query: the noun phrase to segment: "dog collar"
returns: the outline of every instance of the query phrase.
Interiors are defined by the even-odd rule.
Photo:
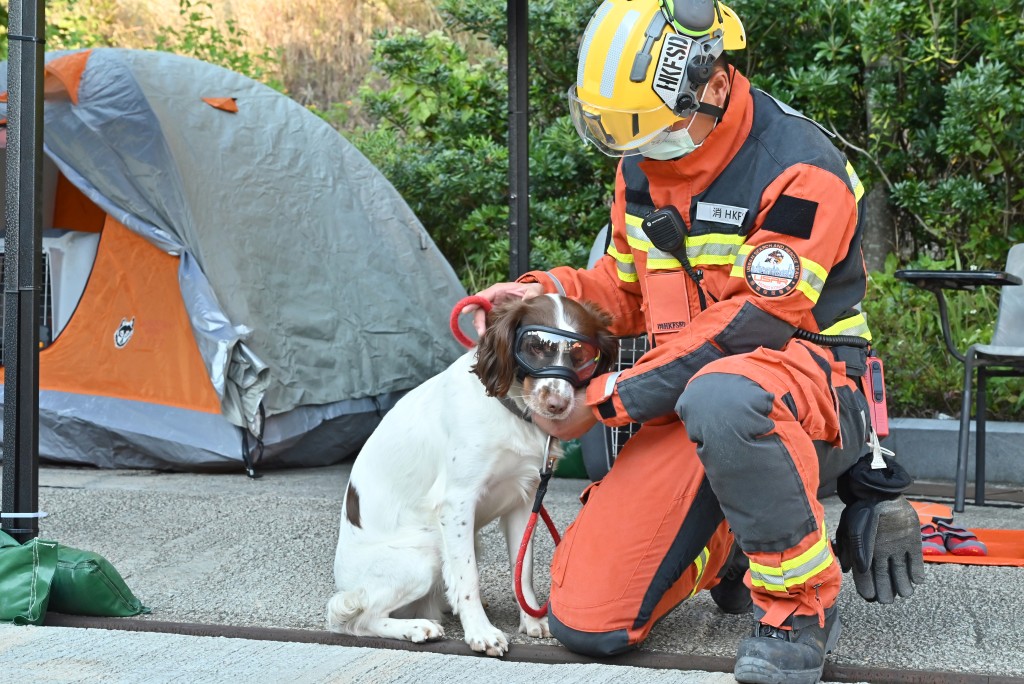
[[[506,395],[498,398],[499,402],[507,409],[515,415],[525,421],[532,423],[531,413],[527,407],[520,408],[514,401]]]

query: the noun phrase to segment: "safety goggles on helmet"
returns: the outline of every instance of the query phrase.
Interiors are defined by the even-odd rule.
[[[573,332],[540,325],[525,325],[517,330],[514,348],[514,356],[522,378],[528,375],[537,378],[552,377],[565,379],[577,388],[584,386],[597,372],[601,364],[600,347],[595,339]]]
[[[668,133],[668,127],[680,120],[662,103],[652,109],[637,111],[592,105],[579,99],[576,93],[578,87],[574,84],[568,88],[567,96],[571,119],[577,132],[582,139],[593,144],[603,153],[609,156],[626,156],[640,154],[640,146],[660,143]]]
[[[723,51],[745,48],[745,36],[739,19],[731,9],[712,0],[606,0],[592,17],[581,42],[576,84],[569,90],[569,107],[574,125],[582,138],[610,156],[639,154],[639,146],[657,143],[657,135],[664,135],[668,127],[701,111],[721,118],[722,110],[700,101],[698,90],[710,80],[713,64]]]

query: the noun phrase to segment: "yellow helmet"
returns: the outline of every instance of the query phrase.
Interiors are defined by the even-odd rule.
[[[579,50],[577,81],[569,88],[568,97],[572,120],[580,136],[610,156],[638,155],[640,146],[655,144],[667,134],[667,128],[702,108],[696,91],[710,79],[712,64],[724,50],[744,49],[746,41],[741,22],[733,11],[716,0],[605,0],[592,17],[586,29]]]

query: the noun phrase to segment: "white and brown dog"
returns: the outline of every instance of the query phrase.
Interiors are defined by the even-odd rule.
[[[546,455],[547,435],[527,419],[533,413],[555,420],[569,416],[581,398],[587,379],[604,370],[617,354],[617,342],[607,333],[610,317],[595,307],[558,296],[548,295],[499,305],[488,316],[488,326],[478,346],[401,399],[372,434],[353,465],[343,504],[334,570],[337,592],[327,603],[327,625],[332,631],[361,636],[377,636],[420,642],[442,638],[441,614],[450,608],[460,617],[466,641],[473,650],[500,657],[509,649],[506,635],[489,621],[482,604],[476,553],[476,532],[497,518],[508,545],[510,565],[514,567]],[[534,618],[521,609],[519,631],[535,637],[550,636],[546,618]],[[534,606],[538,605],[532,584],[532,547],[523,562],[522,596]]]

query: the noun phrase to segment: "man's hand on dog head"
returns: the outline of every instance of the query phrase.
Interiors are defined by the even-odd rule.
[[[544,294],[544,287],[539,283],[502,282],[494,284],[475,295],[485,298],[494,305],[500,304],[511,299],[529,299]],[[463,308],[462,313],[473,313],[473,325],[478,335],[482,336],[486,328],[486,311],[478,305],[471,304]]]

